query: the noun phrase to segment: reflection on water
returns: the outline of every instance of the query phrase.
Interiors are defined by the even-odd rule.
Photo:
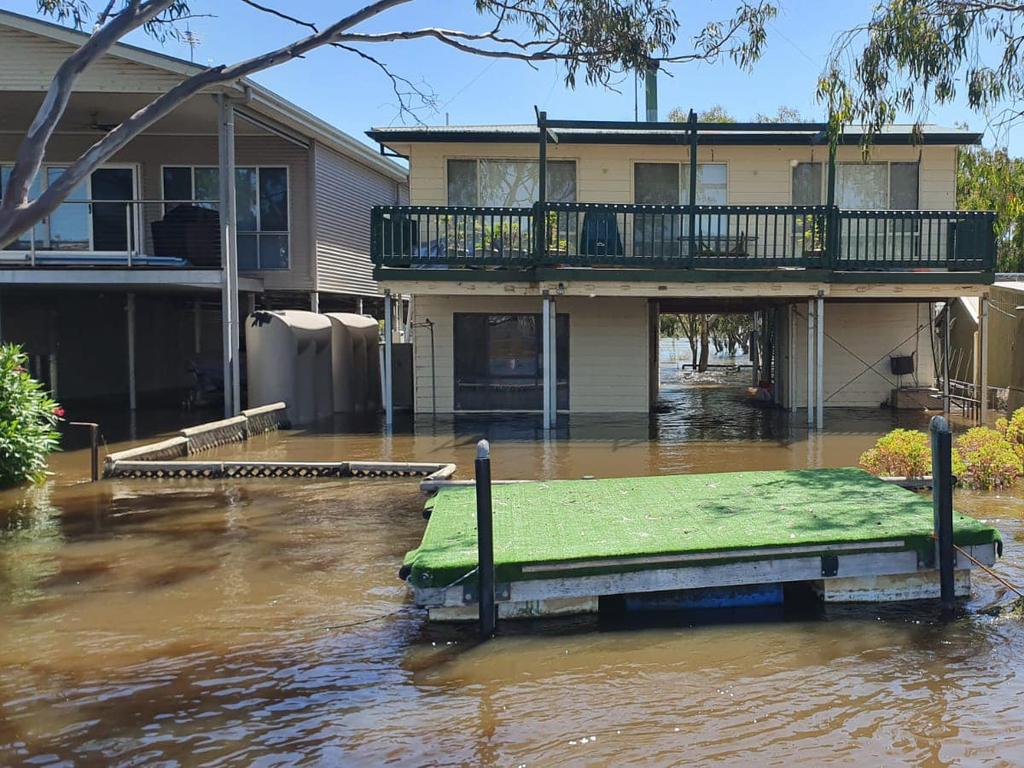
[[[1024,763],[1022,662],[1024,635],[1019,621],[978,612],[1008,600],[1003,586],[977,577],[969,616],[949,626],[936,624],[931,608],[857,608],[777,621],[633,628],[588,619],[504,627],[498,639],[479,647],[465,628],[427,627],[396,576],[403,555],[423,533],[422,499],[413,483],[394,481],[299,480],[86,482],[89,457],[77,450],[54,457],[55,480],[44,487],[0,493],[0,764],[267,765],[466,765],[885,764]],[[469,468],[477,438],[492,438],[496,476],[560,477],[847,465],[895,422],[887,411],[829,412],[825,435],[808,435],[801,418],[750,407],[735,380],[715,385],[667,389],[668,410],[655,416],[573,417],[546,440],[535,418],[418,420],[384,439],[370,432],[337,436],[324,429],[281,433],[217,451],[220,456],[255,454],[280,458],[446,459]],[[958,493],[957,506],[1000,527],[1008,544],[1000,571],[1013,582],[1024,583],[1024,496]]]

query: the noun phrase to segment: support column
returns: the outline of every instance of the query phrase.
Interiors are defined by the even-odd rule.
[[[988,351],[989,321],[989,299],[982,296],[979,300],[979,340],[980,358],[978,384],[979,408],[979,423],[983,425],[987,423],[988,415]]]
[[[364,311],[364,302],[363,297],[359,296],[357,300],[357,314],[361,315],[365,314]]]
[[[226,417],[235,416],[240,410],[239,335],[237,245],[237,219],[235,185],[235,130],[233,104],[221,93],[217,98],[219,115],[218,126],[219,174],[219,214],[221,234],[222,274],[222,305],[224,388],[224,411]]]
[[[942,353],[943,357],[942,362],[942,388],[943,410],[944,415],[948,420],[950,416],[950,387],[949,378],[950,372],[949,368],[950,358],[950,338],[952,301],[946,300],[944,310],[943,347]]]
[[[807,385],[806,390],[807,422],[809,429],[815,425],[815,417],[814,413],[816,397],[816,392],[814,376],[816,368],[815,363],[815,325],[814,321],[815,307],[815,299],[809,299],[807,305],[807,342],[806,369]]]
[[[385,426],[389,431],[393,424],[393,399],[392,395],[393,383],[392,351],[393,337],[393,321],[394,315],[392,297],[390,291],[386,290],[384,294],[384,360],[383,373],[385,417]]]
[[[817,304],[815,321],[816,337],[816,412],[816,426],[818,430],[823,430],[824,402],[824,327],[825,323],[824,316],[824,298],[820,296],[816,300]]]
[[[556,390],[556,372],[552,362],[554,358],[553,349],[553,309],[554,301],[546,290],[543,294],[542,313],[542,358],[543,390],[543,426],[545,430],[550,430],[556,425],[557,417],[557,409],[552,406],[558,401],[553,394]]]
[[[312,291],[310,294],[310,311],[314,313],[319,313],[319,295],[317,291]]]
[[[196,300],[193,304],[193,347],[195,355],[200,355],[202,350],[202,304],[200,300]]]
[[[135,412],[137,405],[136,380],[136,318],[135,293],[128,293],[126,300],[127,342],[128,375],[129,395],[129,405],[130,411]]]

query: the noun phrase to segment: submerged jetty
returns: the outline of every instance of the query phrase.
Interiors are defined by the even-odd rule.
[[[825,602],[879,602],[940,597],[932,502],[854,468],[841,468],[494,484],[492,491],[495,597],[501,619],[597,612],[605,598],[622,598],[637,606],[709,608],[782,602],[786,585],[805,583]],[[441,489],[427,504],[428,523],[420,546],[407,554],[402,572],[418,605],[428,609],[433,621],[476,619],[478,551],[475,490],[470,486]],[[1003,550],[999,531],[984,523],[954,512],[954,545],[983,565],[992,565]],[[971,561],[959,554],[954,566],[957,596],[969,594]]]

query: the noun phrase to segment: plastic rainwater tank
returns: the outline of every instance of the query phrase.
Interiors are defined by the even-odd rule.
[[[345,413],[371,413],[380,409],[380,369],[378,345],[379,337],[379,326],[375,318],[349,313],[328,313],[324,316],[331,322],[332,370],[334,411]]]

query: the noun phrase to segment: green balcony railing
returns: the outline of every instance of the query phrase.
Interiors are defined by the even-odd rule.
[[[442,206],[381,206],[372,211],[371,254],[375,264],[382,267],[453,268],[607,267],[745,269],[794,268],[863,271],[934,269],[987,272],[995,269],[994,212],[945,211],[854,211],[824,206],[710,206],[579,203],[548,203],[527,208],[497,208]]]

